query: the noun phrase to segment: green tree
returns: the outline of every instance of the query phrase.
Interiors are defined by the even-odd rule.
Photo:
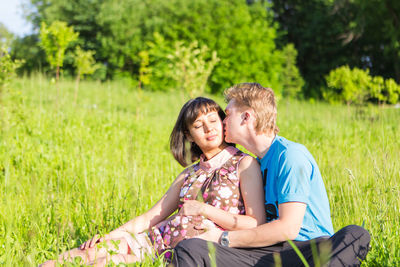
[[[211,51],[211,56],[209,56],[209,50],[207,46],[203,46],[199,47],[198,41],[191,42],[187,47],[182,41],[175,42],[175,52],[167,57],[173,62],[170,65],[172,72],[172,77],[177,83],[183,93],[189,95],[190,98],[194,98],[197,95],[201,95],[204,93],[208,79],[213,69],[219,60],[215,51]]]
[[[74,64],[76,68],[76,74],[77,72],[75,91],[74,98],[74,102],[76,105],[77,99],[80,79],[85,75],[89,75],[94,73],[99,67],[96,63],[95,59],[94,58],[95,51],[91,51],[91,50],[86,51],[82,50],[80,46],[77,46],[75,50],[74,57]]]
[[[281,53],[275,47],[276,28],[272,21],[273,15],[268,9],[266,4],[258,3],[250,6],[241,0],[230,1],[226,0],[195,0],[191,1],[179,0],[164,1],[160,0],[145,1],[133,0],[119,3],[109,0],[105,0],[101,8],[98,21],[104,34],[98,35],[103,45],[104,51],[110,60],[111,65],[127,71],[131,70],[137,75],[140,64],[140,58],[135,58],[130,55],[138,55],[139,51],[148,50],[147,42],[155,42],[154,33],[158,32],[165,40],[166,45],[171,51],[176,41],[184,41],[187,45],[194,41],[198,41],[200,46],[206,45],[211,51],[216,51],[221,61],[212,72],[209,81],[212,92],[219,92],[234,83],[246,81],[258,81],[264,85],[274,87],[278,93],[280,89],[279,75],[282,65]],[[153,73],[155,79],[157,74]]]
[[[97,38],[98,33],[102,30],[96,21],[100,6],[103,0],[37,0],[29,0],[29,8],[25,9],[26,19],[30,21],[35,29],[40,29],[42,21],[49,25],[55,21],[65,21],[70,26],[74,28],[74,31],[79,32],[79,35],[76,44],[81,46],[83,50],[91,50],[96,51],[95,58],[97,62],[108,63],[104,57],[101,48],[101,44]],[[48,66],[46,63],[46,58],[42,50],[38,50],[39,45],[39,41],[33,42],[38,39],[37,33],[23,37],[19,37],[12,47],[12,55],[16,58],[26,58],[25,64],[19,69],[30,74],[33,70],[48,71]],[[71,59],[71,65],[66,59],[63,69],[73,73],[73,65]],[[107,64],[103,64],[102,71],[96,71],[95,75],[105,73]]]
[[[32,7],[28,11],[28,18],[38,30],[41,26],[41,23],[44,22],[49,25],[55,21],[65,21],[68,25],[73,27],[76,32],[79,32],[77,43],[85,50],[89,50],[100,51],[101,44],[97,38],[98,33],[102,31],[97,21],[100,8],[104,1],[102,0],[29,0]]]
[[[20,66],[22,62],[18,60],[12,60],[12,59],[5,46],[1,46],[3,47],[0,47],[0,96],[7,83],[14,77],[15,73],[15,70]]]
[[[279,47],[285,47],[288,43],[293,43],[298,52],[298,56],[297,65],[305,82],[303,89],[304,95],[308,97],[319,98],[323,95],[321,89],[325,87],[325,76],[333,69],[339,66],[347,64],[351,66],[356,65],[358,61],[353,60],[353,58],[360,58],[352,41],[352,35],[347,33],[349,32],[348,17],[351,15],[346,12],[335,12],[338,8],[335,0],[311,0],[307,1],[289,0],[273,0],[273,10],[275,14],[275,21],[278,22],[280,32],[278,40]]]
[[[149,48],[149,63],[152,70],[152,79],[150,84],[153,89],[158,90],[163,90],[180,89],[182,95],[187,95],[191,97],[204,93],[209,78],[215,66],[219,61],[216,51],[212,51],[205,45],[200,46],[198,42],[194,41],[187,45],[184,41],[177,41],[172,44],[159,34],[154,34],[155,41],[147,44]]]
[[[150,83],[150,81],[152,69],[153,68],[149,67],[150,62],[149,59],[149,52],[147,51],[140,51],[139,54],[140,59],[141,59],[140,63],[139,74],[139,84],[138,86],[140,91],[142,88],[142,86],[149,85]]]
[[[85,50],[96,50],[96,61],[105,63],[109,75],[128,75],[138,78],[141,61],[138,52],[148,50],[147,42],[154,42],[154,32],[159,32],[171,46],[177,41],[189,43],[198,39],[199,45],[206,45],[212,50],[217,52],[221,61],[212,72],[209,83],[214,93],[236,82],[254,80],[280,91],[281,52],[277,50],[275,44],[278,39],[278,48],[284,49],[287,44],[293,43],[298,52],[297,65],[304,80],[303,93],[307,96],[322,97],[322,90],[326,85],[324,77],[333,69],[343,65],[364,69],[369,68],[372,75],[379,75],[386,79],[391,77],[400,83],[400,55],[399,51],[400,31],[400,1],[388,0],[311,0],[307,1],[289,0],[258,1],[252,0],[192,0],[127,0],[123,1],[103,0],[30,0],[33,7],[30,18],[39,29],[41,20],[49,24],[56,20],[62,20],[73,26],[80,34],[78,42]],[[33,50],[25,49],[17,53],[30,52]]]
[[[174,53],[174,46],[171,42],[166,40],[163,36],[156,32],[153,35],[154,41],[148,41],[146,45],[147,45],[148,49],[147,50],[149,54],[149,65],[152,70],[152,76],[150,89],[154,90],[167,91],[177,87],[175,79],[171,79],[172,75],[171,65],[170,67],[171,62],[168,56]]]
[[[393,77],[400,83],[400,1],[390,0],[311,0],[307,1],[289,0],[273,0],[273,9],[276,15],[275,20],[280,24],[280,33],[279,43],[281,47],[293,42],[298,52],[298,64],[300,71],[306,82],[305,95],[317,97],[321,96],[321,88],[326,87],[324,78],[331,70],[343,65],[364,69],[369,68],[372,75],[377,75],[387,78]]]
[[[349,24],[353,23],[355,25],[353,31],[354,35],[360,36],[355,42],[361,51],[361,55],[364,60],[361,62],[367,65],[366,67],[370,68],[373,75],[380,75],[386,78],[392,77],[400,84],[400,1],[392,0],[372,0],[368,1],[358,0],[353,0],[346,5],[343,4],[344,8],[352,7],[353,19]],[[339,1],[342,2],[347,3],[343,0]]]
[[[296,65],[297,52],[293,44],[288,44],[283,50],[283,67],[281,75],[281,81],[283,90],[282,93],[284,97],[292,98],[299,97],[301,91],[304,84],[304,81],[300,74],[298,69]]]
[[[251,4],[247,4],[245,0],[195,0],[191,1],[181,0],[127,0],[123,1],[103,0],[88,1],[84,0],[45,0],[30,0],[36,10],[30,16],[37,26],[41,20],[47,23],[60,19],[65,21],[80,33],[78,43],[85,49],[91,49],[96,51],[96,60],[105,63],[109,75],[117,76],[122,75],[139,79],[141,64],[142,60],[139,55],[139,51],[150,51],[148,44],[156,42],[154,33],[158,32],[164,39],[169,51],[174,51],[174,44],[179,41],[189,44],[197,40],[200,46],[206,46],[212,51],[216,51],[220,60],[213,70],[208,81],[208,86],[212,92],[218,92],[235,83],[249,81],[257,81],[266,86],[273,87],[277,94],[281,94],[281,73],[283,66],[282,51],[278,51],[275,45],[275,40],[277,36],[277,24],[273,21],[274,15],[271,10],[269,1],[255,1]],[[155,70],[152,76],[156,81],[159,70]],[[169,88],[160,84],[157,88]]]
[[[57,91],[59,96],[59,86],[58,86],[60,67],[64,66],[63,65],[65,52],[69,44],[77,39],[79,33],[75,33],[72,27],[68,27],[66,22],[59,21],[55,21],[48,27],[45,22],[42,23],[40,31],[40,41],[41,47],[46,51],[47,59],[51,66],[56,69],[56,73]]]

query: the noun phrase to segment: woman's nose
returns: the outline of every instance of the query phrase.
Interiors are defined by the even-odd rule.
[[[207,124],[206,123],[203,127],[203,128],[206,133],[210,131],[211,131],[211,126]]]

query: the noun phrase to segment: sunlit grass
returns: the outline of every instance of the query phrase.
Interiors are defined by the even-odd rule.
[[[0,99],[0,250],[0,265],[13,266],[34,265],[54,257],[62,251],[77,246],[96,233],[105,233],[147,210],[159,199],[182,168],[177,164],[169,152],[169,135],[184,100],[176,93],[164,93],[138,92],[125,83],[119,82],[102,83],[94,82],[81,82],[77,106],[73,104],[74,81],[61,82],[61,92],[57,107],[55,86],[44,77],[38,76],[16,80],[9,89],[3,92]],[[364,225],[372,234],[371,249],[364,266],[396,266],[400,264],[400,235],[399,230],[400,182],[400,109],[371,107],[361,109],[323,104],[281,100],[279,104],[278,122],[283,136],[306,145],[318,162],[327,188],[335,231],[348,224]],[[222,97],[218,96],[217,101],[223,105]],[[153,265],[149,261],[142,266]]]

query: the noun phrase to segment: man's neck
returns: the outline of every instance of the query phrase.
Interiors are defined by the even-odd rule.
[[[242,144],[245,148],[254,154],[260,159],[264,157],[267,153],[276,135],[273,133],[268,133],[256,134],[254,133]]]

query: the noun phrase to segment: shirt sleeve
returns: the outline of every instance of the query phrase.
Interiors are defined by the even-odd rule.
[[[281,156],[279,160],[278,190],[278,204],[289,202],[300,202],[304,203],[308,205],[309,203],[310,186],[312,170],[312,165],[306,156],[304,152],[297,148],[292,148],[285,151]]]

